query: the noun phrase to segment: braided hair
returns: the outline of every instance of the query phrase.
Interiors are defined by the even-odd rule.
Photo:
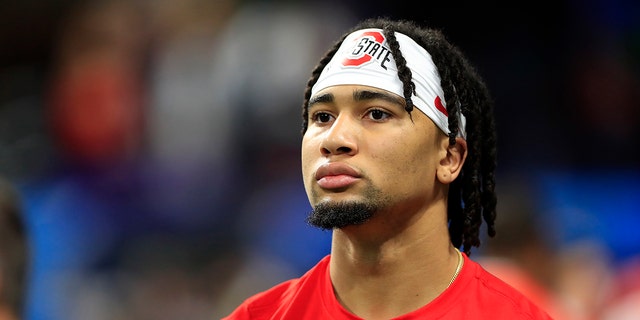
[[[413,109],[411,97],[415,89],[410,70],[407,66],[394,33],[398,32],[410,37],[430,54],[439,74],[449,115],[465,114],[466,122],[466,139],[468,150],[467,157],[459,176],[450,186],[448,201],[448,217],[450,238],[453,245],[469,255],[472,246],[480,247],[480,228],[484,219],[487,225],[487,232],[490,237],[495,237],[496,199],[495,187],[496,151],[496,134],[493,110],[493,103],[485,83],[459,49],[450,43],[439,30],[422,27],[411,21],[382,18],[370,18],[357,24],[332,46],[314,68],[305,90],[302,114],[302,133],[306,132],[308,125],[308,106],[312,88],[323,70],[335,54],[343,41],[352,32],[367,28],[379,28],[383,30],[398,69],[398,76],[403,84],[406,111],[410,114]],[[454,145],[459,129],[459,118],[451,115],[448,119],[449,135],[449,144]]]

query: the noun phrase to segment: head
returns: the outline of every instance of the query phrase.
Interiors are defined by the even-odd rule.
[[[479,229],[485,220],[489,236],[495,236],[496,197],[495,192],[496,140],[492,101],[484,82],[459,49],[450,43],[440,31],[423,27],[411,22],[377,18],[363,21],[349,31],[331,47],[313,70],[304,95],[302,157],[305,186],[314,210],[308,219],[313,225],[328,229],[363,223],[382,211],[405,212],[426,208],[444,198],[451,242],[469,254],[471,247],[480,245]],[[385,63],[396,77],[393,85],[359,80],[360,68],[351,68],[353,83],[327,80],[325,69],[345,40],[354,41],[352,33],[369,28],[381,29],[372,37],[383,44],[375,53],[378,63]],[[331,175],[319,187],[316,177]],[[356,192],[342,192],[356,188]]]

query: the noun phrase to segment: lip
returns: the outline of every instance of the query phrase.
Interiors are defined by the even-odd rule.
[[[356,182],[361,176],[357,170],[346,164],[342,163],[327,163],[320,166],[316,172],[315,177],[319,186],[325,189],[337,189],[344,188]]]

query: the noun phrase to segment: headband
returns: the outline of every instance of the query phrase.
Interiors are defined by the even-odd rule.
[[[312,89],[312,97],[318,92],[330,86],[350,84],[371,86],[391,92],[404,97],[403,82],[399,79],[396,65],[382,30],[378,29],[364,29],[353,32],[347,36],[330,62],[326,65]],[[415,85],[415,91],[412,95],[411,99],[415,107],[429,117],[444,133],[449,134],[448,117],[444,95],[439,75],[429,53],[408,36],[395,31],[395,35],[407,65],[412,73],[412,79]],[[463,114],[459,113],[459,137],[466,138],[465,128],[466,120]]]

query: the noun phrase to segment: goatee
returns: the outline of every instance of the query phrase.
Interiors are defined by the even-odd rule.
[[[326,230],[331,230],[337,228],[341,228],[346,226],[362,224],[369,220],[374,214],[378,208],[374,205],[361,202],[326,202],[316,205],[314,208],[309,214],[306,221],[311,225]]]

